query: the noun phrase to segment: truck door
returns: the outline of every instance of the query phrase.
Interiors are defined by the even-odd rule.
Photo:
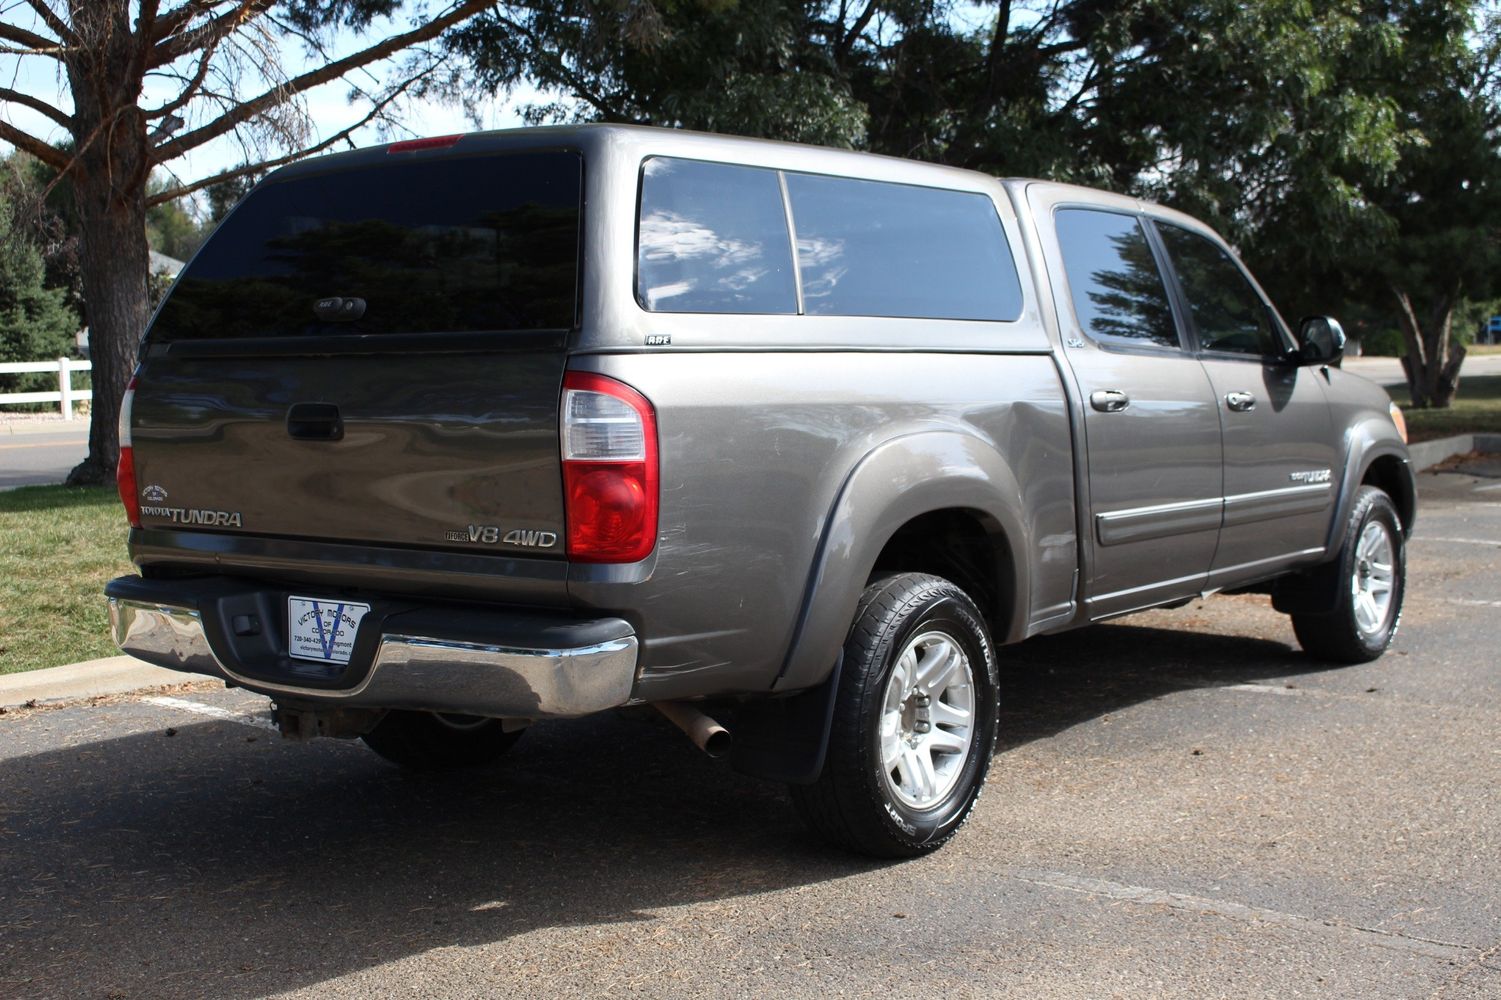
[[[1207,234],[1156,219],[1153,223],[1165,248],[1200,359],[1213,386],[1223,435],[1225,507],[1219,545],[1210,570],[1210,587],[1221,588],[1265,578],[1297,562],[1322,555],[1334,500],[1333,473],[1341,454],[1318,369],[1287,363],[1293,343],[1264,297],[1227,250]]]
[[[1098,619],[1192,595],[1204,588],[1218,537],[1222,508],[1221,436],[1215,392],[1202,365],[1189,349],[1175,315],[1145,224],[1132,202],[1120,198],[1121,208],[1069,205],[1069,190],[1040,185],[1028,191],[1052,283],[1066,359],[1082,406],[1083,441],[1087,456],[1088,524],[1083,595],[1089,617]]]

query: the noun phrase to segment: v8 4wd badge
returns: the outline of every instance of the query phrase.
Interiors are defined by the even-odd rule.
[[[503,533],[500,526],[471,524],[467,526],[467,530],[450,530],[445,533],[445,539],[449,541],[489,544],[504,544],[527,548],[535,548],[544,549],[554,547],[558,540],[557,532],[526,529],[512,529]]]

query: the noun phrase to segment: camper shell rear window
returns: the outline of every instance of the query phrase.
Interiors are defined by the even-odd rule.
[[[415,159],[398,153],[388,162],[270,181],[257,189],[224,222],[183,273],[152,324],[151,343],[237,338],[526,331],[574,328],[578,296],[582,160],[573,150]],[[316,308],[331,299],[361,299],[358,318],[329,318],[330,310]]]

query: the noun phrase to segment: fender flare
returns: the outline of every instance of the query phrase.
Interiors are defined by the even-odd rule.
[[[1416,481],[1407,449],[1389,420],[1372,416],[1353,424],[1347,433],[1348,448],[1333,517],[1326,536],[1325,559],[1332,559],[1337,555],[1343,534],[1344,525],[1354,502],[1355,495],[1371,467],[1378,459],[1390,457],[1398,460],[1404,473],[1401,478],[1401,495],[1391,497],[1399,510],[1405,513],[1403,527],[1404,534],[1410,536],[1416,508]]]
[[[882,549],[903,525],[919,516],[941,510],[961,508],[976,512],[992,534],[1000,536],[1012,554],[1012,577],[998,593],[1009,596],[1009,607],[1001,608],[1011,634],[994,638],[998,644],[1013,640],[1026,625],[1032,570],[1030,563],[1032,548],[1024,517],[1022,492],[1014,474],[993,444],[973,434],[948,429],[919,431],[884,440],[858,461],[842,483],[824,523],[783,667],[772,687],[774,691],[797,691],[821,684],[838,659],[853,620],[858,601]]]

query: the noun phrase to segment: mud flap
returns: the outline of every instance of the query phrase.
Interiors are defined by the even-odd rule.
[[[1271,589],[1273,608],[1279,612],[1286,614],[1331,614],[1335,608],[1339,583],[1340,559],[1304,571],[1287,575],[1278,579]]]
[[[748,702],[739,707],[736,718],[731,763],[735,770],[748,775],[789,784],[807,785],[817,781],[824,765],[843,656],[842,651],[827,679],[818,686],[789,697]]]

